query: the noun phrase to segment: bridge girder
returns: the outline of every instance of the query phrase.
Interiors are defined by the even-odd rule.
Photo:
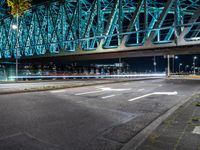
[[[77,55],[93,53],[103,53],[117,51],[129,51],[144,49],[193,45],[200,45],[200,0],[167,0],[161,3],[157,0],[95,0],[91,2],[90,0],[59,0],[57,1],[44,3],[33,7],[23,16],[19,20],[19,38],[18,36],[19,46],[17,43],[17,31],[12,29],[11,26],[16,23],[16,19],[8,16],[0,20],[0,59],[4,58],[5,59],[16,57],[16,52],[18,52],[18,56],[23,58],[30,57],[42,57],[46,55],[50,56],[65,55]]]

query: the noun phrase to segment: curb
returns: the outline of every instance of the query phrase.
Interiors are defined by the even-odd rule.
[[[196,81],[200,81],[200,78],[168,78],[168,80],[191,80],[189,81],[193,80]]]

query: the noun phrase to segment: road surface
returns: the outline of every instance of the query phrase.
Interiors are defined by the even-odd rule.
[[[200,89],[200,84],[195,81],[180,82],[174,81],[167,81],[163,79],[159,79],[155,80],[133,81],[128,82],[102,85],[82,87],[42,92],[24,93],[4,95],[0,95],[0,150],[119,150],[145,127],[154,120],[178,103],[190,97]]]

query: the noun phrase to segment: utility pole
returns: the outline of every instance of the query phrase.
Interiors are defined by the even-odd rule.
[[[15,78],[17,82],[18,80],[18,56],[19,42],[19,15],[17,12],[17,26],[16,33],[17,31],[16,45],[16,78]],[[19,2],[20,4],[20,0],[19,0]]]
[[[121,74],[122,70],[121,63],[122,65],[121,57],[119,57],[119,74]]]
[[[18,60],[19,56],[18,54],[20,53],[18,53],[20,45],[19,38],[19,34],[20,30],[19,27],[20,25],[19,20],[19,16],[20,16],[27,10],[31,7],[31,5],[30,1],[27,1],[25,0],[20,2],[20,0],[7,0],[8,2],[7,4],[9,5],[7,6],[11,8],[11,15],[12,13],[13,17],[16,17],[16,21],[17,25],[12,25],[12,27],[15,31],[16,29],[16,47],[15,45],[16,52],[15,50],[16,54],[15,56],[16,70],[16,75],[15,80],[17,81],[19,77],[18,76]],[[21,2],[23,2],[24,5],[20,5]],[[19,8],[20,6],[20,10]]]
[[[184,64],[180,63],[179,64],[179,75],[181,71],[181,66]]]

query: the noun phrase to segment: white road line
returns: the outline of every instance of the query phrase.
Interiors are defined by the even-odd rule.
[[[200,134],[200,126],[196,126],[192,132],[194,134]]]
[[[49,91],[52,93],[59,93],[66,92],[66,88],[65,90],[61,90]]]
[[[151,94],[148,94],[141,96],[128,100],[129,101],[134,101],[148,96],[153,95],[153,93],[149,93]]]
[[[105,86],[96,86],[96,88],[103,88]]]
[[[109,97],[114,97],[116,95],[110,95],[102,97],[102,99],[111,98]]]
[[[138,92],[144,91],[146,89],[139,89]]]
[[[103,88],[99,88],[103,91],[124,91],[131,90],[131,88],[125,89],[113,89],[109,87],[105,87]]]
[[[128,85],[130,83],[125,83],[122,85]]]
[[[177,95],[179,93],[176,91],[172,92],[154,92],[154,95]]]
[[[151,93],[141,96],[128,100],[129,101],[133,101],[146,97],[153,95],[175,95],[179,94],[175,91],[176,92],[157,92]]]
[[[116,92],[120,91],[124,91],[131,90],[131,88],[127,89],[113,89],[109,87],[102,87],[98,89],[100,89],[100,90],[88,92],[81,93],[75,94],[76,96],[80,95],[84,95],[88,94],[101,92],[106,91],[116,91]]]
[[[95,93],[102,92],[102,89],[101,91],[97,90],[99,91],[94,91],[81,93],[75,94],[76,96],[89,94]]]

